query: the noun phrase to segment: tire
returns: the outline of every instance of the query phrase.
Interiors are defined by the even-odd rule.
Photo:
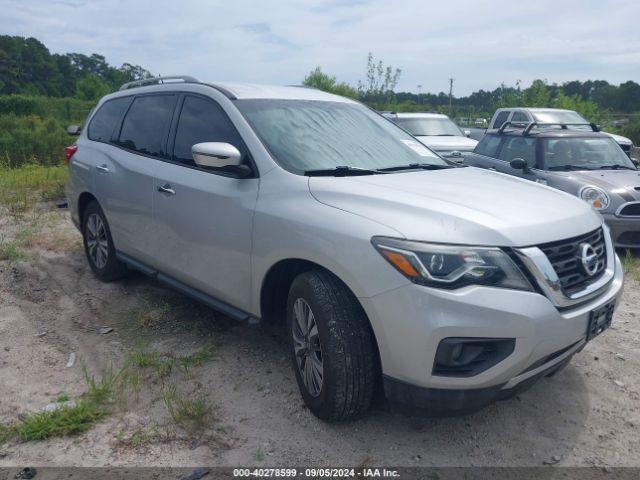
[[[287,305],[287,329],[292,360],[298,385],[306,405],[319,419],[332,422],[352,419],[361,415],[368,410],[373,400],[379,374],[379,361],[374,335],[364,311],[353,294],[339,279],[326,271],[308,271],[296,277],[290,288]],[[312,326],[310,335],[305,334],[305,323],[298,323],[298,318],[307,319],[307,324]],[[313,317],[309,324],[309,312]]]
[[[90,266],[95,275],[102,281],[108,282],[122,278],[127,274],[128,270],[126,266],[116,258],[116,252],[108,224],[104,213],[97,202],[93,201],[87,205],[83,216],[82,225],[83,242],[86,256]]]

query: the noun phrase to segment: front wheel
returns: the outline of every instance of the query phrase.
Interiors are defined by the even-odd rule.
[[[326,271],[310,271],[297,276],[290,289],[287,307],[287,321],[292,359],[298,385],[306,405],[318,417],[327,421],[337,421],[351,419],[367,411],[373,399],[378,371],[378,359],[374,336],[365,313],[353,294],[339,279]]]

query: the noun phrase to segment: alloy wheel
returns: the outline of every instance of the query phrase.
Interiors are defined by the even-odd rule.
[[[105,224],[99,215],[93,213],[87,218],[86,227],[86,242],[87,250],[91,260],[98,269],[102,269],[106,266],[108,259],[108,239]]]
[[[317,324],[313,313],[307,302],[302,298],[297,298],[294,303],[293,308],[293,315],[292,330],[294,351],[299,372],[308,393],[314,397],[318,397],[322,389],[323,381],[323,360],[321,347]]]

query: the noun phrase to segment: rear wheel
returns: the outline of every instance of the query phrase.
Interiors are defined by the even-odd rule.
[[[103,212],[97,202],[93,201],[87,205],[84,213],[82,226],[83,240],[86,256],[90,266],[95,275],[101,280],[106,281],[111,281],[121,278],[127,274],[127,267],[116,258],[115,249],[107,221]]]
[[[311,271],[299,275],[294,281],[289,292],[287,310],[287,321],[293,365],[300,390],[307,407],[319,418],[329,421],[347,420],[362,414],[370,407],[374,394],[378,369],[378,359],[374,336],[365,313],[353,294],[339,279],[325,271]]]

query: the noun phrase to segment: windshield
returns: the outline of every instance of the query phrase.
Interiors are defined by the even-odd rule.
[[[413,135],[416,136],[463,136],[463,135],[459,128],[448,118],[395,118],[396,123]]]
[[[542,156],[544,168],[551,170],[573,167],[584,169],[621,168],[635,169],[634,165],[629,158],[615,141],[609,137],[597,138],[550,138],[542,139]]]
[[[360,104],[322,101],[257,99],[236,100],[236,105],[278,163],[286,169],[296,173],[344,166],[372,170],[413,164],[450,165],[415,139],[393,124]]]

